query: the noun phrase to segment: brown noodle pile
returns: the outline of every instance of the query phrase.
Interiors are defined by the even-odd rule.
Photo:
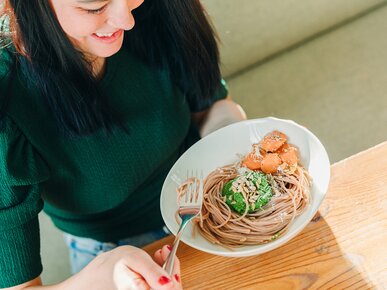
[[[241,163],[239,163],[222,167],[212,172],[205,178],[203,192],[204,192],[202,210],[200,216],[194,221],[201,234],[212,243],[221,245],[230,248],[246,245],[254,245],[266,243],[274,240],[285,233],[296,216],[302,213],[310,201],[310,177],[306,170],[300,165],[296,166],[292,172],[283,173],[275,173],[267,175],[269,183],[273,191],[273,195],[271,199],[262,209],[252,213],[247,213],[248,203],[245,195],[246,211],[242,216],[230,209],[221,193],[224,185],[229,181],[237,177],[241,168]],[[191,179],[182,184],[178,189],[178,202],[184,194],[188,184],[195,181]]]

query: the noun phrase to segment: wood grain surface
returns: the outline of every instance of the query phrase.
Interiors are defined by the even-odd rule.
[[[326,197],[315,217],[301,233],[286,244],[275,250],[261,255],[243,258],[225,258],[201,252],[181,243],[177,255],[181,262],[183,289],[215,290],[250,289],[387,289],[387,141],[379,145],[332,165],[330,186]],[[171,236],[145,247],[145,250],[152,254],[163,245],[173,243],[173,237]]]

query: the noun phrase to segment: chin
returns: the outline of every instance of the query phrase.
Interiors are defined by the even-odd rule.
[[[117,53],[121,48],[123,43],[123,38],[121,41],[117,41],[117,42],[113,44],[103,45],[99,45],[95,47],[93,52],[92,53],[96,56],[100,57],[105,58],[109,57]]]
[[[95,55],[99,57],[103,57],[104,58],[109,57],[115,54],[121,49],[122,45],[121,45],[114,48],[104,49],[102,49],[98,51],[96,51]]]
[[[115,49],[117,50],[111,50],[107,52],[101,52],[97,54],[95,54],[99,57],[106,58],[111,56],[117,53],[120,49]]]

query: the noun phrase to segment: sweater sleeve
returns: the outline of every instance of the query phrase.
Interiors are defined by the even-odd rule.
[[[203,111],[207,109],[215,102],[219,100],[224,99],[228,96],[228,88],[226,83],[224,79],[222,79],[218,89],[212,97],[204,101],[199,104],[194,104],[192,103],[190,104],[191,112],[198,112]]]
[[[0,288],[9,287],[17,285],[33,279],[40,275],[42,271],[42,267],[40,255],[40,244],[38,214],[44,205],[40,194],[41,188],[41,183],[49,178],[49,171],[48,167],[40,155],[37,151],[13,122],[9,119],[4,119],[0,131],[0,258]]]

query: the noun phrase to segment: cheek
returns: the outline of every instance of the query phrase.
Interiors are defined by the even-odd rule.
[[[76,38],[88,36],[97,31],[99,27],[103,26],[104,20],[100,17],[93,15],[89,15],[84,13],[80,13],[76,14],[74,12],[70,12],[66,13],[65,12],[58,16],[58,20],[62,28],[66,34],[74,38]]]

